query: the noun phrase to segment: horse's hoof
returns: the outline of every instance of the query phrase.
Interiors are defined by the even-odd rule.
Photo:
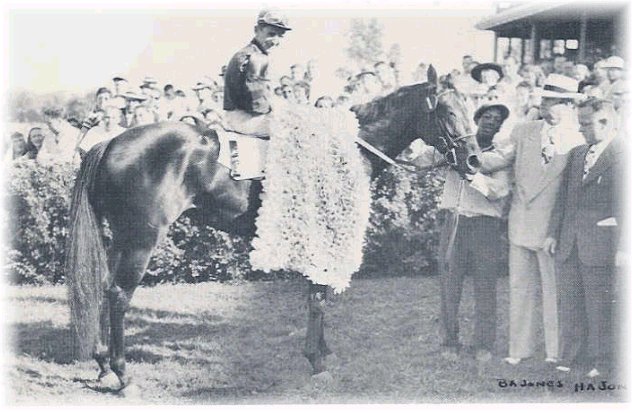
[[[97,382],[97,388],[104,390],[116,391],[121,390],[122,384],[118,376],[113,372],[111,371],[100,377]]]
[[[134,383],[129,383],[129,384],[120,390],[119,394],[120,396],[130,400],[140,400],[141,398],[141,392],[139,387]]]
[[[319,373],[315,374],[311,376],[312,382],[316,384],[322,384],[327,385],[332,383],[333,381],[333,377],[330,372],[325,370]]]

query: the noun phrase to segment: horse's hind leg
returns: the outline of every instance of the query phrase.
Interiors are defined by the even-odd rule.
[[[134,237],[123,251],[114,276],[113,284],[108,292],[110,308],[110,366],[119,378],[122,387],[129,385],[129,378],[126,373],[125,348],[125,316],[134,292],[141,280],[148,264],[152,250],[158,238],[158,231],[144,234],[134,231]]]
[[[103,385],[109,387],[111,384],[108,379],[109,375],[113,375],[110,366],[109,346],[110,326],[110,307],[109,292],[113,283],[113,274],[117,271],[118,263],[121,257],[121,251],[113,247],[109,254],[108,259],[109,277],[103,281],[104,299],[101,310],[100,321],[100,333],[95,347],[94,358],[98,364],[100,369],[99,378]]]

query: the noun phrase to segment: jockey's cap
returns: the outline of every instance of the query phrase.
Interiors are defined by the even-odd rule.
[[[280,28],[288,31],[292,29],[288,26],[288,20],[286,16],[279,11],[275,10],[262,10],[259,14],[257,20],[257,24],[264,24]]]

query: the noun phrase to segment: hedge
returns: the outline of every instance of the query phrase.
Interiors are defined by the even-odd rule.
[[[70,196],[76,171],[69,164],[45,165],[29,160],[19,160],[9,168],[7,186],[8,232],[5,245],[5,263],[10,282],[17,284],[54,284],[64,282],[63,264]],[[418,175],[395,169],[388,169],[373,184],[373,207],[366,240],[364,264],[356,277],[394,276],[403,274],[418,275],[432,274],[437,266],[435,258],[438,236],[435,221],[442,181],[436,171]],[[155,250],[143,281],[147,285],[161,283],[271,279],[297,276],[284,271],[268,274],[251,270],[248,261],[249,243],[244,239],[224,233],[199,223],[194,211],[180,217],[171,227],[167,236]]]

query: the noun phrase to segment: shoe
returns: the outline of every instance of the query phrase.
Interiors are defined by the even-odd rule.
[[[567,373],[571,371],[571,368],[566,366],[561,365],[557,365],[559,366],[556,366],[556,370]]]
[[[549,357],[545,359],[545,363],[552,364],[557,364],[559,363],[559,359],[554,357]]]
[[[599,376],[602,374],[595,368],[594,368],[589,372],[587,373],[586,377],[590,378],[594,378]]]
[[[492,358],[492,354],[487,350],[481,349],[476,352],[476,356],[475,357],[477,361],[484,363],[489,362]]]
[[[521,364],[522,359],[520,358],[507,357],[502,360],[506,363],[514,366],[519,364],[520,362]]]

